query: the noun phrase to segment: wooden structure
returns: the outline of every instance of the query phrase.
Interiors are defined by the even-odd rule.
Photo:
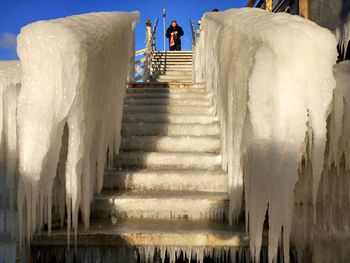
[[[289,0],[249,0],[246,6],[248,7],[263,8],[268,11],[273,12],[283,12],[288,11],[289,8],[293,5],[297,4],[298,10],[299,15],[305,18],[309,18],[308,9],[308,5],[309,7],[308,1],[310,0],[297,0],[293,1]]]

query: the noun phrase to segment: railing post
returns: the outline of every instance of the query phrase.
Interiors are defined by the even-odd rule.
[[[265,10],[271,12],[272,12],[272,0],[265,0]]]
[[[299,0],[299,15],[304,18],[308,19],[309,15],[309,9],[308,0]]]

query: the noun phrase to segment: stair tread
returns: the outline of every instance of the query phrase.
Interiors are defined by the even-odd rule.
[[[205,201],[206,199],[215,200],[228,200],[228,192],[215,192],[193,191],[144,191],[140,190],[124,191],[120,191],[110,190],[104,189],[101,193],[96,195],[95,198],[96,200],[103,199],[109,199],[113,198],[118,199],[144,199],[151,200],[155,199],[156,200],[160,199],[165,200],[172,199],[180,200],[178,199],[185,200],[187,199]]]
[[[204,220],[170,220],[127,218],[118,220],[116,224],[112,224],[110,219],[92,219],[88,230],[81,225],[79,228],[77,240],[78,244],[119,246],[117,245],[140,246],[177,246],[200,247],[215,247],[222,246],[226,247],[243,246],[249,246],[249,238],[246,234],[244,224],[238,224],[230,225],[222,221]],[[44,233],[39,236],[35,236],[31,245],[36,245],[40,244],[45,245],[49,244],[64,245],[67,243],[67,233],[66,229],[57,229],[52,231],[51,236]],[[74,234],[71,232],[72,240]]]

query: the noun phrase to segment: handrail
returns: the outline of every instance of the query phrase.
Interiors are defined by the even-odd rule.
[[[156,30],[158,23],[159,19],[156,19],[152,28],[151,24],[149,20],[146,21],[146,47],[142,49],[135,52],[135,57],[141,56],[143,56],[138,59],[134,61],[133,70],[132,74],[134,74],[134,76],[130,79],[133,81],[141,81],[145,82],[149,81],[149,79],[151,72],[151,64],[153,56],[153,53],[156,49]]]

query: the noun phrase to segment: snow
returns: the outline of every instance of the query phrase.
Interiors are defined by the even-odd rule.
[[[130,63],[134,49],[134,33],[135,23],[139,17],[139,13],[112,12],[108,13],[102,12],[74,16],[53,20],[35,22],[24,27],[18,37],[18,52],[23,68],[22,87],[18,103],[18,119],[19,161],[20,179],[18,196],[21,240],[29,241],[33,233],[45,223],[48,223],[50,233],[52,217],[51,212],[53,197],[59,204],[59,210],[61,221],[64,217],[64,200],[67,207],[67,219],[68,233],[73,226],[77,235],[78,213],[80,209],[85,227],[89,227],[90,202],[94,193],[101,191],[105,164],[112,161],[113,155],[119,150],[122,109],[122,105]],[[63,193],[53,186],[55,181],[64,188]],[[62,158],[66,158],[66,162],[62,162]],[[59,174],[55,180],[57,169]],[[107,160],[107,150],[110,155]]]
[[[332,69],[337,57],[336,40],[331,32],[310,21],[284,13],[274,14],[257,9],[232,9],[224,12],[205,14],[202,20],[203,27],[199,41],[196,46],[194,64],[196,82],[207,81],[207,86],[212,94],[212,100],[221,122],[221,152],[223,160],[223,167],[228,171],[230,198],[229,218],[231,222],[238,218],[242,206],[243,187],[245,192],[245,203],[247,226],[250,238],[250,249],[253,260],[259,262],[263,226],[267,209],[269,218],[269,262],[276,261],[278,245],[283,243],[284,261],[289,263],[289,248],[294,200],[294,191],[303,158],[312,163],[312,204],[316,204],[318,189],[322,173],[327,135],[327,118],[330,112],[333,91],[335,84]]]

